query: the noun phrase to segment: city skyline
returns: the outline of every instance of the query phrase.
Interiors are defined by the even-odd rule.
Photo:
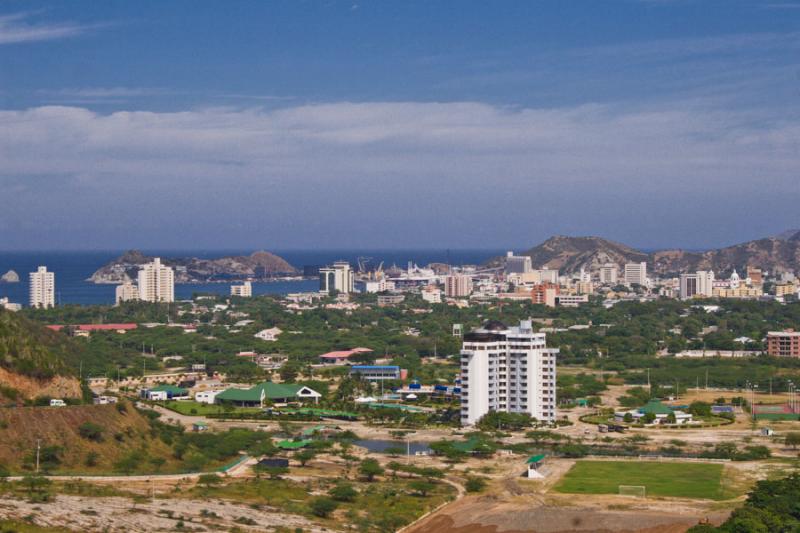
[[[291,249],[527,248],[554,234],[597,235],[640,248],[713,248],[775,234],[797,226],[800,119],[797,102],[800,3],[792,2],[633,1],[472,4],[458,12],[445,3],[295,2],[238,3],[226,10],[184,3],[4,3],[0,15],[0,184],[9,199],[0,213],[0,240],[3,249],[259,249]]]

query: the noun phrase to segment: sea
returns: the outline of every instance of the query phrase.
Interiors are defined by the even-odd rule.
[[[98,268],[120,256],[123,250],[102,251],[82,251],[0,252],[0,276],[10,270],[14,270],[20,277],[20,283],[0,283],[0,298],[8,297],[11,302],[27,305],[29,288],[28,275],[39,266],[47,266],[48,270],[55,273],[56,301],[58,305],[92,305],[113,304],[115,297],[115,284],[96,284],[86,281]],[[347,260],[355,267],[360,259],[375,267],[382,261],[384,270],[394,265],[405,268],[409,261],[421,266],[434,262],[448,263],[454,265],[479,264],[491,258],[505,254],[504,250],[441,250],[420,249],[408,250],[270,250],[302,271],[304,266],[323,266],[338,260]],[[319,286],[318,279],[300,279],[296,280],[279,280],[253,283],[253,295],[316,291]],[[166,258],[185,257],[214,258],[233,255],[249,255],[252,251],[232,250],[142,250],[146,255]],[[230,293],[230,283],[176,284],[175,295],[177,300],[188,299],[197,293],[226,295]]]

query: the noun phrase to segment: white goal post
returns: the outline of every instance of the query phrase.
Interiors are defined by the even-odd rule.
[[[646,496],[646,486],[634,485],[619,485],[619,495],[638,497],[645,498]]]

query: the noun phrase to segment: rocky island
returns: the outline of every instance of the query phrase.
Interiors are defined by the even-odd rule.
[[[175,269],[175,283],[208,283],[222,281],[232,281],[248,279],[257,280],[271,279],[280,276],[297,274],[297,270],[284,259],[267,251],[258,251],[248,256],[228,256],[212,259],[192,257],[174,258],[162,258],[162,263]],[[136,279],[141,265],[154,259],[137,250],[130,250],[97,270],[86,280],[98,284],[117,284]]]
[[[10,270],[4,274],[0,278],[0,283],[18,283],[20,280],[19,276],[14,270]]]

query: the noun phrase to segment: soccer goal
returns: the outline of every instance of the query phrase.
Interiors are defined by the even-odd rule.
[[[636,497],[645,498],[646,494],[646,486],[626,485],[619,485],[619,495],[630,496]]]

